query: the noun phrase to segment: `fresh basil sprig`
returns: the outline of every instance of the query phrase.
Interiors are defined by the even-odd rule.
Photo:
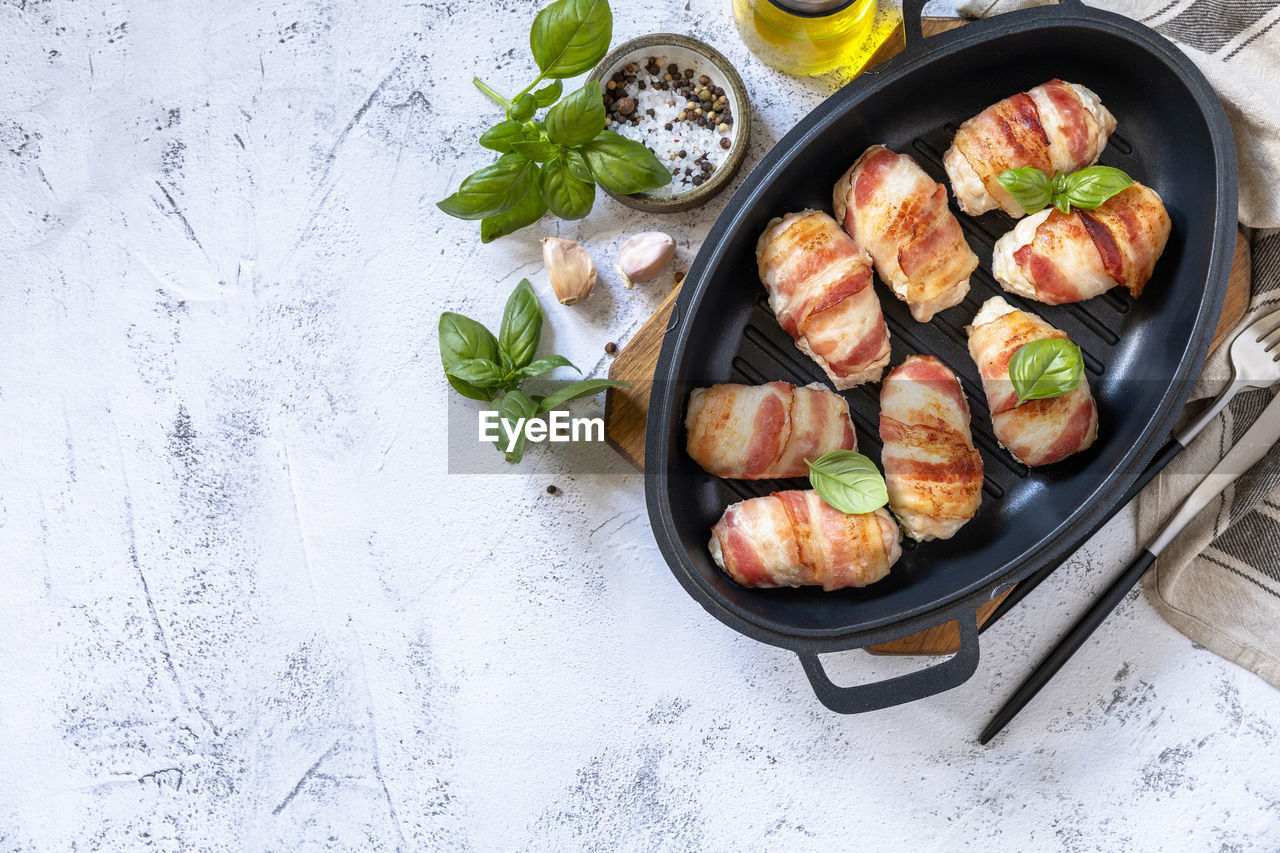
[[[1088,210],[1096,209],[1110,198],[1133,185],[1134,181],[1130,176],[1118,168],[1096,165],[1072,173],[1066,178],[1062,196],[1073,207]]]
[[[1110,198],[1133,184],[1133,179],[1122,170],[1112,167],[1096,165],[1069,174],[1057,173],[1051,178],[1038,168],[1029,166],[1006,170],[997,176],[997,181],[1018,203],[1027,214],[1035,214],[1052,204],[1065,214],[1073,208],[1092,210],[1097,208]]]
[[[997,181],[1018,203],[1027,214],[1034,214],[1053,203],[1053,188],[1050,180],[1044,172],[1035,167],[1028,166],[1006,170],[997,176]]]
[[[539,12],[531,26],[530,47],[540,72],[534,81],[509,100],[476,77],[473,83],[505,110],[506,117],[480,136],[480,145],[504,155],[496,162],[464,179],[458,191],[436,204],[443,212],[460,219],[481,219],[481,239],[485,244],[533,223],[549,210],[563,220],[585,217],[593,207],[597,184],[613,192],[627,194],[652,190],[670,183],[671,175],[646,145],[603,129],[606,116],[599,82],[590,82],[562,98],[563,80],[591,69],[607,53],[612,33],[612,15],[607,0],[557,0]],[[541,109],[547,110],[541,121],[535,117]],[[536,89],[546,79],[553,83]]]
[[[519,419],[527,420],[551,411],[574,399],[594,395],[609,387],[630,387],[629,383],[608,379],[587,379],[571,383],[542,398],[529,394],[519,387],[524,380],[544,374],[559,367],[576,368],[564,356],[556,355],[534,358],[541,337],[543,314],[539,301],[527,279],[521,279],[506,303],[499,333],[496,337],[479,322],[454,312],[444,312],[439,319],[438,332],[442,364],[448,381],[457,392],[468,398],[491,402],[501,393],[497,409],[500,420],[510,422],[512,433]],[[516,444],[506,457],[509,462],[519,462],[523,456],[524,440],[522,430]]]
[[[1010,379],[1018,396],[1018,406],[1032,400],[1056,398],[1067,394],[1076,389],[1084,381],[1083,360],[1080,348],[1072,341],[1060,338],[1049,338],[1028,342],[1017,349],[1009,361]]]
[[[875,465],[868,457],[851,450],[835,450],[825,454],[813,463],[806,459],[811,484],[823,501],[838,511],[848,514],[862,514],[871,512],[885,505],[888,500],[887,488],[883,477]]]

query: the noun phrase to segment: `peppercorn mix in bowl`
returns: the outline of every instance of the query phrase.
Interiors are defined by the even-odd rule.
[[[729,184],[744,158],[749,136],[748,99],[740,76],[724,56],[704,42],[677,34],[654,34],[627,41],[606,56],[588,77],[601,83],[606,111],[606,128],[646,145],[672,173],[672,182],[660,189],[631,195],[608,193],[627,206],[650,212],[673,212],[691,209],[707,202]]]

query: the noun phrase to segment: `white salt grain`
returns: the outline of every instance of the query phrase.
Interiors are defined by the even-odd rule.
[[[696,188],[692,178],[701,175],[709,179],[729,155],[729,150],[721,147],[720,139],[733,137],[733,126],[721,133],[716,126],[702,127],[688,120],[680,122],[676,117],[682,112],[693,113],[693,108],[709,109],[713,102],[702,102],[682,96],[677,89],[659,89],[654,85],[662,80],[669,60],[662,56],[657,63],[661,70],[657,77],[650,75],[641,61],[632,63],[637,81],[618,85],[637,103],[632,116],[638,120],[636,124],[615,121],[608,127],[621,135],[640,142],[653,151],[673,175],[672,183],[654,192],[661,195],[676,195]],[[713,73],[694,68],[693,89],[704,88],[696,83],[699,76],[706,75],[710,80],[706,88],[718,86]],[[705,174],[695,160],[711,163],[713,171]],[[616,101],[608,110],[611,115],[618,99],[617,90],[605,92]],[[641,79],[647,88],[639,89]],[[666,130],[667,123],[672,124],[672,130]]]

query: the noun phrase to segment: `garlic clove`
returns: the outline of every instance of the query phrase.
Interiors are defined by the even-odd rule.
[[[559,301],[565,305],[572,305],[587,298],[596,284],[597,272],[594,263],[584,248],[578,243],[569,239],[551,237],[542,239],[543,259],[554,291]]]
[[[656,278],[668,266],[674,255],[675,247],[673,239],[665,233],[654,231],[638,233],[629,239],[619,248],[618,261],[615,267],[627,289],[631,289],[634,283],[644,283]]]

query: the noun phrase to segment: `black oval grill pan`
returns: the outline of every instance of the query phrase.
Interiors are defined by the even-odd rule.
[[[975,609],[999,588],[1064,559],[1106,517],[1165,441],[1205,358],[1225,293],[1234,245],[1237,194],[1234,149],[1224,111],[1204,78],[1176,47],[1138,23],[1075,3],[1005,14],[924,41],[919,34],[920,0],[907,0],[908,44],[906,51],[833,95],[779,142],[739,189],[712,229],[685,281],[660,355],[647,425],[646,496],[655,537],[675,576],[710,613],[750,637],[797,651],[820,699],[835,711],[861,711],[910,700],[959,684],[974,671],[978,653]],[[947,183],[940,161],[959,123],[990,104],[1055,77],[1088,85],[1117,117],[1118,127],[1100,161],[1123,169],[1161,194],[1173,222],[1171,239],[1140,301],[1117,289],[1083,304],[1050,307],[1005,294],[990,275],[991,245],[1015,223],[1002,213],[957,217],[981,264],[965,302],[920,325],[878,279],[876,284],[892,338],[892,366],[913,352],[937,355],[959,375],[971,402],[974,437],[987,470],[980,514],[949,541],[916,545],[908,540],[889,577],[864,590],[753,590],[738,586],[713,563],[706,547],[711,527],[730,503],[784,488],[807,488],[805,481],[728,481],[704,473],[684,452],[683,416],[690,389],[721,382],[824,381],[819,367],[798,351],[769,310],[753,257],[756,240],[771,218],[807,207],[831,211],[832,185],[866,147],[877,142],[911,155],[937,180]],[[997,446],[964,329],[982,302],[996,293],[1063,329],[1081,346],[1100,415],[1099,439],[1091,449],[1054,466],[1029,471]],[[944,664],[879,684],[840,689],[826,680],[816,654],[889,641],[959,618],[962,651]],[[860,449],[879,462],[879,383],[847,391]]]

